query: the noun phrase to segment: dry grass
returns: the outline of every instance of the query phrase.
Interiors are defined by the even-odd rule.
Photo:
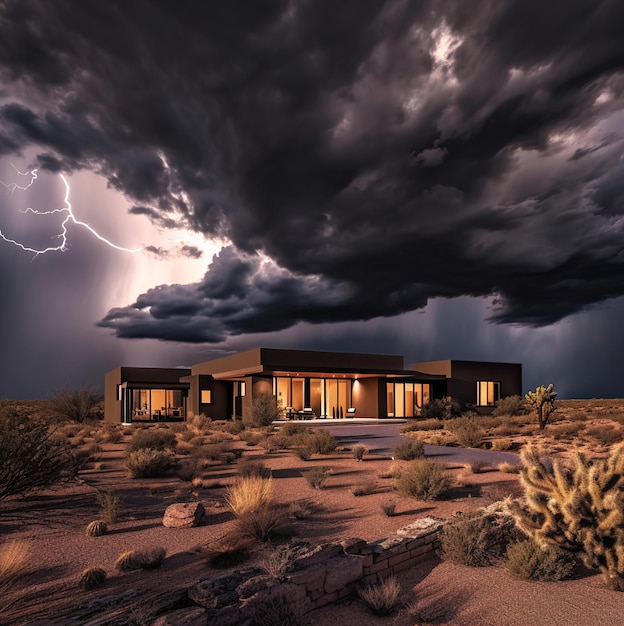
[[[28,562],[30,553],[29,545],[23,541],[15,541],[4,544],[0,550],[0,596],[4,596],[18,581],[26,572],[26,566]]]
[[[273,499],[273,482],[272,478],[264,478],[257,476],[248,476],[239,478],[229,487],[225,496],[226,503],[233,513],[238,517],[257,510],[271,504]]]
[[[377,482],[373,479],[369,479],[357,484],[352,486],[350,490],[353,495],[357,497],[362,496],[369,495],[375,492],[377,488]]]
[[[102,586],[105,582],[107,577],[106,572],[102,567],[89,567],[81,573],[78,584],[80,588],[88,591]]]
[[[359,596],[367,605],[375,615],[382,616],[389,615],[397,609],[400,603],[401,591],[400,583],[396,577],[392,575],[379,583],[367,586],[359,592]]]
[[[155,569],[161,566],[164,560],[166,554],[166,550],[163,546],[146,550],[132,550],[122,553],[118,558],[115,564],[115,568],[119,571],[148,570]]]
[[[412,461],[402,470],[401,474],[397,480],[397,488],[401,494],[421,500],[425,501],[434,499],[448,489],[449,485],[449,481],[444,466],[437,462],[424,459],[417,459]]]
[[[307,471],[301,472],[309,486],[315,489],[322,489],[327,479],[331,472],[329,468],[323,466],[321,467],[314,467]]]
[[[103,520],[94,520],[87,525],[86,530],[86,536],[97,537],[105,535],[107,532],[107,523]]]

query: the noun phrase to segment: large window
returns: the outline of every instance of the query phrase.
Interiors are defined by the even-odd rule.
[[[477,381],[477,406],[494,406],[496,402],[500,399],[500,382],[494,381]]]
[[[388,417],[413,417],[418,415],[421,407],[429,402],[431,390],[429,384],[413,383],[387,383],[387,413]]]
[[[133,420],[157,420],[172,418],[183,418],[184,414],[183,395],[181,390],[161,389],[133,389],[132,392],[130,412]]]
[[[275,377],[273,381],[273,392],[277,399],[279,406],[283,409],[291,409],[298,412],[306,408],[311,408],[315,415],[321,417],[345,417],[347,409],[351,406],[352,396],[352,380],[348,379],[285,377]]]

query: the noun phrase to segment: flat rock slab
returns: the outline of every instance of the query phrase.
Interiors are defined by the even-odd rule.
[[[191,502],[189,503],[178,503],[168,506],[163,517],[163,526],[171,528],[190,528],[198,525],[205,512],[203,505],[199,502]]]
[[[205,609],[201,607],[187,607],[169,613],[156,619],[153,623],[153,626],[205,626],[208,622],[207,614]]]
[[[440,529],[445,524],[443,519],[432,517],[424,517],[404,527],[397,530],[395,534],[411,538],[416,538],[427,535]]]

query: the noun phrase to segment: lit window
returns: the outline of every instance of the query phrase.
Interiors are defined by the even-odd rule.
[[[496,402],[500,399],[500,382],[492,381],[477,381],[477,406],[494,406]]]
[[[211,404],[212,402],[212,390],[208,389],[209,390],[201,390],[201,404]]]

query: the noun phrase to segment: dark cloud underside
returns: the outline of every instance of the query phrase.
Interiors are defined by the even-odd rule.
[[[134,2],[0,0],[0,155],[37,146],[39,166],[55,171],[89,168],[103,175],[159,227],[185,226],[228,242],[198,284],[157,286],[127,306],[110,311],[100,323],[122,336],[215,343],[230,335],[284,329],[297,323],[357,320],[393,315],[423,307],[431,297],[495,295],[498,303],[490,318],[497,322],[544,326],[624,292],[622,142],[624,73],[624,5],[618,1],[574,0],[570,2],[391,1]],[[202,251],[189,248],[183,253],[198,257]]]

